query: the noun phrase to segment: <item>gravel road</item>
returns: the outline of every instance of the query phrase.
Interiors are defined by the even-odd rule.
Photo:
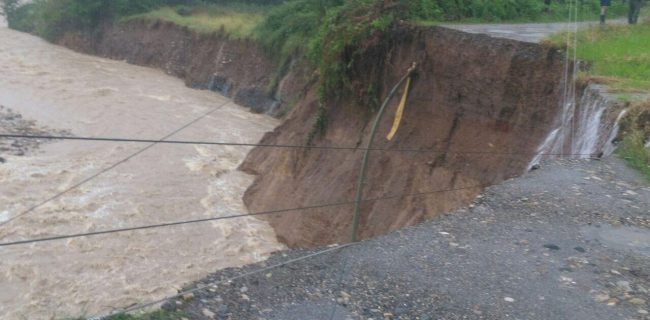
[[[567,160],[547,162],[540,169],[488,189],[471,208],[460,210],[437,219],[322,256],[223,285],[209,285],[213,282],[313,252],[298,250],[277,253],[269,261],[239,269],[228,269],[216,273],[189,287],[208,285],[206,289],[167,303],[163,308],[181,310],[190,319],[329,319],[334,310],[334,319],[568,319],[576,320],[649,319],[650,279],[650,185],[617,158],[604,161]]]

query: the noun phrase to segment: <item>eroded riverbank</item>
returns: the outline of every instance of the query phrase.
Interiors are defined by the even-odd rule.
[[[210,223],[4,248],[0,248],[0,317],[4,319],[42,319],[95,314],[172,294],[182,285],[219,268],[243,265],[264,259],[269,253],[283,248],[266,222],[250,218]],[[159,139],[211,111],[216,111],[176,135],[172,139],[255,142],[278,124],[277,120],[261,115],[255,115],[214,93],[189,89],[179,80],[155,70],[78,54],[28,35],[0,28],[0,104],[41,125],[83,136]],[[241,197],[254,178],[236,169],[250,149],[241,147],[224,147],[157,145],[80,187],[0,227],[0,241],[6,241],[181,220],[246,213]],[[10,219],[39,203],[116,163],[146,146],[140,144],[61,141],[41,146],[40,150],[23,156],[2,155],[8,161],[0,165],[0,208],[4,220]]]

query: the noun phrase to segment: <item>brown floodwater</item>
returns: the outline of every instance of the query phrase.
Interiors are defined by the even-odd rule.
[[[213,271],[263,260],[272,252],[283,248],[266,222],[253,218],[247,218],[0,248],[0,319],[46,319],[98,314],[137,303],[152,301],[177,292],[180,287]],[[155,70],[80,54],[48,43],[35,37],[0,27],[0,104],[43,126],[83,136],[159,139],[215,108],[214,113],[175,135],[170,139],[245,142],[257,142],[263,134],[278,125],[278,121],[267,116],[253,114],[222,96],[185,87],[182,81]],[[244,147],[179,145],[156,145],[127,162],[29,213],[0,227],[0,242],[182,220],[247,213],[241,197],[254,178],[236,169],[250,150]],[[59,141],[46,144],[22,157],[4,156],[8,162],[0,165],[0,222],[10,219],[24,210],[108,167],[147,145],[136,143]]]

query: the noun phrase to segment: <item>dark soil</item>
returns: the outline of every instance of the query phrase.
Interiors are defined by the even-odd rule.
[[[209,287],[191,296],[169,302],[166,307],[183,311],[192,319],[330,319],[329,315],[334,310],[336,319],[538,319],[575,320],[650,319],[647,314],[650,294],[650,187],[636,172],[629,170],[618,158],[605,161],[554,161],[520,178],[491,187],[468,209],[462,209],[434,220],[349,247],[343,250],[223,285],[210,286],[211,282],[313,252],[301,250],[278,253],[266,262],[237,269],[220,271],[199,282]]]

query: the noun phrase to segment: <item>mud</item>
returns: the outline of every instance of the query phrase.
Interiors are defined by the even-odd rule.
[[[370,159],[368,179],[365,186],[365,198],[372,198],[487,185],[515,177],[525,172],[538,147],[543,141],[561,109],[563,57],[559,52],[538,45],[439,28],[424,29],[400,25],[388,38],[370,45],[364,58],[352,72],[354,88],[368,88],[375,80],[380,83],[380,96],[384,97],[413,61],[418,63],[417,76],[412,87],[402,125],[393,141],[389,142],[383,138],[389,130],[398,100],[393,101],[378,132],[379,139],[373,148],[404,149],[433,149],[435,152],[373,152]],[[260,148],[253,151],[242,166],[245,171],[258,175],[255,183],[246,193],[245,201],[251,211],[353,200],[362,152],[349,151],[311,150],[307,152],[268,150]],[[367,202],[362,206],[361,237],[367,238],[416,223],[470,203],[483,189],[479,187],[414,197]],[[313,246],[349,240],[352,217],[352,206],[342,206],[268,218],[281,240],[291,246]],[[355,104],[354,99],[343,99],[328,105],[328,132],[314,143],[318,146],[366,146],[369,136],[369,124],[374,115],[368,107]],[[317,108],[314,92],[301,101],[283,124],[264,137],[263,143],[304,144],[312,127]]]

